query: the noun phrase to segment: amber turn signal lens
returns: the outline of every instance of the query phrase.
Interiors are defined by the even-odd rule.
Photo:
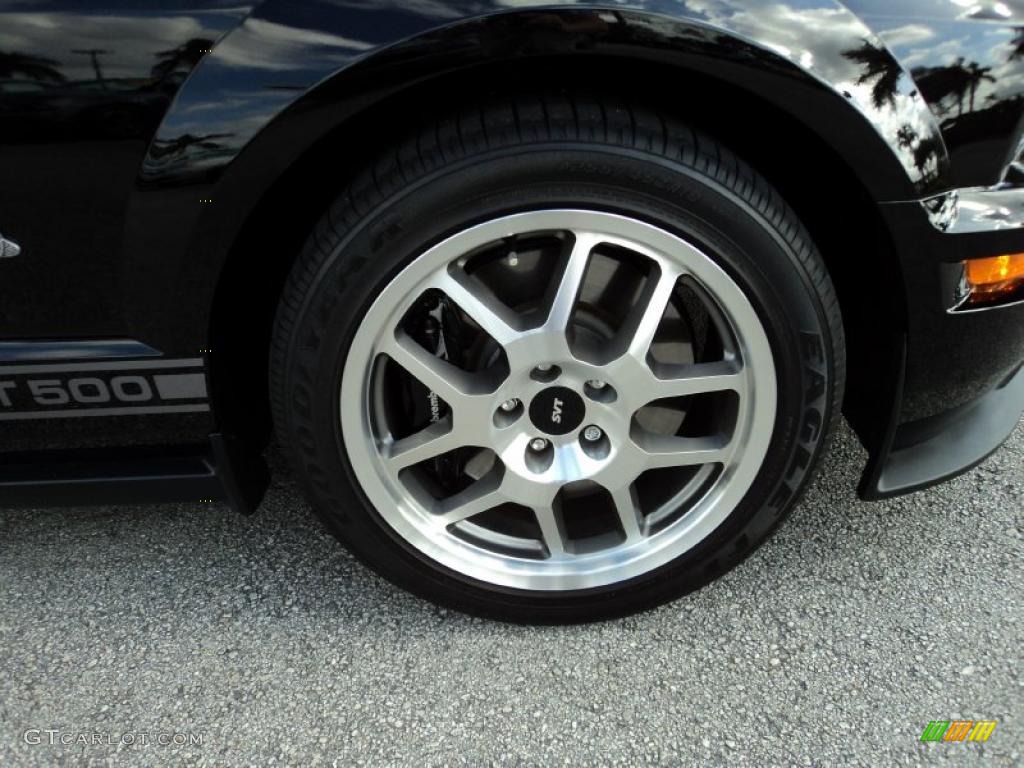
[[[1024,253],[969,260],[964,262],[964,274],[969,290],[969,303],[990,303],[1004,299],[1024,288]]]

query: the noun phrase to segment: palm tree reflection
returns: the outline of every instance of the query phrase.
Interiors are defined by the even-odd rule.
[[[860,47],[842,52],[843,56],[861,66],[863,70],[856,82],[860,85],[871,84],[871,100],[875,109],[897,111],[897,100],[901,98],[900,84],[905,72],[889,51],[865,38]],[[934,179],[940,172],[940,161],[944,148],[941,138],[935,134],[922,137],[912,124],[904,124],[897,131],[897,144],[903,152],[906,164],[913,166],[924,180]]]
[[[0,52],[0,79],[13,79],[19,75],[24,78],[37,82],[46,83],[61,83],[66,81],[65,75],[59,71],[60,62],[49,58],[12,52],[8,53]]]
[[[151,73],[153,77],[162,81],[175,72],[190,72],[199,62],[205,54],[211,50],[215,41],[205,38],[193,38],[175,48],[154,54],[160,59],[152,68]]]
[[[856,84],[863,85],[874,81],[872,88],[872,101],[876,109],[881,109],[886,106],[894,107],[899,90],[899,84],[904,71],[888,50],[875,45],[869,40],[865,39],[860,47],[841,53],[844,57],[861,65],[864,69]]]
[[[990,73],[993,67],[981,66],[976,60],[966,64],[964,57],[958,57],[954,64],[938,67],[924,67],[915,69],[914,74],[922,94],[928,102],[934,105],[942,115],[948,114],[955,106],[958,116],[963,115],[965,104],[969,113],[975,111],[976,98],[978,90],[984,82],[997,82]]]
[[[973,112],[974,110],[976,92],[984,81],[995,83],[996,79],[988,73],[992,72],[992,67],[982,67],[976,62],[972,62],[964,68],[968,76],[969,100],[969,111]]]
[[[899,146],[912,154],[914,165],[921,174],[927,178],[934,175],[933,162],[940,154],[943,148],[941,140],[936,135],[921,139],[916,130],[910,125],[903,125],[897,133]]]

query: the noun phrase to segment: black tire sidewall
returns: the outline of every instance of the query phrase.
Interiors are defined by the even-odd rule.
[[[725,184],[681,163],[624,148],[561,144],[496,151],[440,169],[387,195],[376,189],[352,193],[381,198],[352,227],[321,231],[314,246],[326,254],[302,301],[289,343],[284,382],[286,423],[278,427],[320,514],[356,555],[396,583],[419,594],[475,613],[532,621],[564,621],[606,617],[659,603],[696,588],[738,563],[766,537],[795,500],[823,445],[835,386],[833,341],[820,292],[786,228],[795,226],[770,205],[756,206]],[[415,257],[440,240],[474,224],[513,213],[554,208],[574,208],[612,212],[643,220],[676,234],[699,247],[731,275],[754,305],[772,346],[778,383],[778,409],[771,445],[760,472],[742,502],[710,536],[672,562],[629,581],[576,592],[525,591],[483,583],[453,571],[426,557],[392,530],[362,492],[349,461],[341,433],[339,388],[348,348],[364,314],[386,284]],[[362,392],[341,392],[341,399],[364,397]]]

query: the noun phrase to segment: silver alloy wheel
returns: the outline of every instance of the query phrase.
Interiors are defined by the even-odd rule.
[[[387,524],[412,547],[455,572],[494,585],[533,590],[575,590],[611,584],[642,575],[681,556],[713,532],[745,496],[763,463],[774,428],[777,396],[775,366],[768,338],[750,302],[729,275],[693,245],[655,226],[619,215],[585,210],[547,210],[506,216],[461,231],[422,253],[388,283],[367,312],[352,341],[341,383],[340,418],[345,449],[364,493]],[[605,246],[623,250],[648,263],[650,276],[622,342],[582,355],[568,334],[592,253]],[[561,269],[555,270],[543,313],[521,315],[500,301],[465,270],[467,257],[489,246],[530,233],[565,233],[569,244]],[[466,371],[436,356],[412,339],[401,324],[415,302],[428,291],[441,292],[487,334],[504,356],[502,370]],[[651,355],[652,343],[679,282],[686,279],[698,291],[723,339],[721,360],[684,365],[659,363]],[[655,400],[733,392],[728,433],[699,436],[653,435],[638,427],[636,414]],[[412,434],[396,438],[389,432],[379,375],[386,361],[396,364],[449,406],[449,414]],[[605,489],[619,520],[618,533],[599,547],[578,548],[568,535],[559,500],[565,488],[583,482]],[[409,471],[413,466],[464,446],[487,450],[491,464],[467,487],[445,498],[437,499]],[[530,542],[487,529],[470,519],[510,504],[533,511],[539,536]],[[635,483],[645,471],[668,468],[689,472],[687,482],[651,510],[642,511]],[[565,434],[553,422],[533,420],[530,405],[560,403],[566,390],[584,413]],[[599,427],[601,438],[589,441],[582,433],[591,426]],[[530,446],[538,437],[547,443],[540,451]],[[674,517],[667,513],[683,505],[686,513]]]

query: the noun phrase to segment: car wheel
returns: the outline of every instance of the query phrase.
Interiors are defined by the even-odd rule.
[[[844,344],[837,301],[824,264],[801,224],[767,182],[719,143],[662,114],[605,100],[551,96],[487,103],[428,123],[345,186],[308,241],[283,292],[272,347],[272,402],[278,434],[315,506],[332,531],[363,561],[405,589],[459,609],[509,620],[543,622],[594,620],[646,608],[700,587],[743,559],[772,531],[810,478],[837,414],[843,384]]]

